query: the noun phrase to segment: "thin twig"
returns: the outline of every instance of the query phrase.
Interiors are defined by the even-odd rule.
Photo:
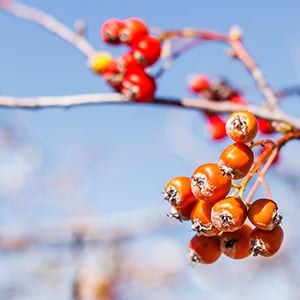
[[[73,31],[53,17],[40,10],[17,2],[12,0],[0,0],[0,8],[20,18],[23,18],[32,21],[37,24],[43,27],[49,31],[55,34],[72,45],[83,53],[86,57],[90,57],[96,51],[85,38],[84,36],[80,35]]]

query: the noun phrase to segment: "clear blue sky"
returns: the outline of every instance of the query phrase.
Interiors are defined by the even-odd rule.
[[[38,110],[0,109],[0,124],[14,126],[18,134],[18,144],[0,150],[0,166],[6,172],[0,178],[0,187],[9,186],[0,190],[0,225],[18,222],[35,223],[47,218],[52,219],[79,214],[109,213],[142,207],[161,208],[165,214],[168,206],[162,204],[161,195],[165,181],[176,175],[190,175],[199,163],[216,160],[220,151],[229,141],[212,144],[206,134],[204,121],[200,114],[193,111],[164,107],[125,105],[100,105],[65,109],[44,109]],[[299,18],[300,4],[298,0],[278,1],[219,1],[215,0],[207,1],[135,1],[60,1],[23,1],[24,4],[32,5],[49,13],[71,28],[76,20],[83,19],[88,27],[87,38],[97,50],[111,49],[100,40],[99,29],[104,20],[112,17],[122,19],[134,16],[142,18],[151,27],[166,29],[193,27],[227,33],[232,25],[239,25],[243,31],[245,44],[261,68],[272,87],[278,89],[299,84],[300,76],[300,27]],[[109,92],[110,88],[87,68],[85,56],[59,38],[30,22],[13,17],[0,11],[0,93],[4,95],[33,97],[38,96]],[[195,48],[177,60],[158,82],[157,95],[175,97],[192,96],[187,92],[186,81],[187,75],[193,73],[205,73],[211,77],[222,76],[228,78],[233,85],[243,90],[245,97],[256,103],[263,101],[247,72],[241,64],[228,58],[224,45],[213,43]],[[292,196],[289,192],[291,186],[284,184],[280,174],[287,174],[297,183],[300,177],[294,170],[294,157],[299,147],[295,141],[282,156],[283,166],[279,166],[269,177],[271,189],[281,198],[287,198],[296,204],[300,192],[296,189]],[[255,290],[251,295],[261,300],[266,294],[261,290],[264,282],[272,287],[272,299],[294,299],[290,280],[276,270],[277,263],[267,278],[261,274],[255,284]],[[194,295],[199,290],[210,299],[218,294],[212,283],[208,283],[209,288],[199,285],[199,279],[186,280]],[[299,99],[293,96],[282,105],[286,111],[299,117]],[[231,266],[235,267],[239,264],[247,268],[248,262],[235,262],[230,265],[226,260],[206,272],[212,277],[219,267],[224,273]],[[284,220],[287,228],[291,228],[295,218],[292,207],[285,205],[282,209],[287,215]],[[183,244],[189,239],[189,229],[183,225]],[[246,286],[256,276],[243,277],[241,285]],[[35,164],[24,167],[18,160],[32,160]],[[68,187],[60,186],[60,180],[70,180]],[[230,289],[225,296],[241,297]],[[126,48],[113,48],[114,54],[122,53]],[[15,177],[20,181],[19,186],[10,187]],[[287,247],[299,247],[287,238]],[[216,282],[229,281],[219,274]],[[193,272],[202,274],[203,270],[195,268]],[[285,199],[277,201],[283,205]],[[284,288],[277,288],[280,283]]]

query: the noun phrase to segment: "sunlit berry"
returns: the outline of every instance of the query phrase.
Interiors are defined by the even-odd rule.
[[[210,82],[207,76],[200,74],[196,74],[189,78],[188,82],[188,86],[191,92],[196,93],[197,93],[201,92],[210,88]]]
[[[222,151],[220,155],[218,164],[221,171],[224,176],[228,176],[235,180],[243,178],[247,174],[251,167],[254,159],[254,155],[251,148],[245,144],[233,143],[227,147]]]
[[[104,69],[111,63],[112,59],[110,53],[104,51],[100,51],[93,54],[89,59],[88,64],[92,70],[96,73],[97,73],[101,74]]]
[[[284,233],[281,227],[282,226],[276,226],[273,230],[269,231],[264,230],[257,228],[256,228],[251,232],[250,239],[250,245],[251,245],[250,249],[254,256],[260,255],[263,256],[268,257],[273,255],[277,253],[281,246],[283,241]]]
[[[189,245],[188,258],[191,262],[207,264],[210,264],[214,262],[219,258],[221,254],[220,243],[219,238],[216,236],[209,237],[202,235],[196,235],[190,240]]]
[[[191,177],[192,181],[192,191],[196,198],[200,200],[205,200],[215,202],[219,200],[224,198],[229,192],[231,188],[231,180],[229,177],[223,176],[217,164],[213,163],[208,163],[200,165],[196,168]]]
[[[133,69],[126,73],[122,82],[121,87],[121,91],[124,96],[130,101],[137,102],[151,102],[154,98],[156,90],[156,83],[154,77],[147,74],[144,70],[138,69]]]
[[[203,200],[198,200],[198,201],[195,205],[191,213],[191,219],[192,225],[191,227],[198,235],[213,236],[217,235],[219,232],[213,225],[210,219],[211,211],[212,207],[214,203],[212,202],[207,201]]]
[[[103,23],[100,33],[101,33],[101,36],[104,42],[111,44],[119,44],[120,42],[120,32],[124,27],[124,23],[120,20],[116,19],[112,18],[114,19],[109,19]]]
[[[276,203],[276,202],[271,199],[265,198],[261,198],[256,200],[251,204],[251,205],[248,210],[248,218],[250,222],[258,228],[269,231],[270,230],[272,230],[281,223],[282,217],[280,213],[278,211],[278,207]]]
[[[149,30],[147,26],[144,22],[144,21],[138,18],[129,18],[125,20],[124,21],[124,26],[121,30],[119,34],[119,39],[120,37],[121,42],[131,45],[134,39],[135,38],[139,35],[143,35],[148,34]]]
[[[228,197],[215,203],[212,208],[211,213],[211,221],[214,226],[220,231],[228,232],[232,232],[237,230],[242,227],[247,217],[247,207],[241,199],[237,197]]]
[[[171,206],[169,213],[167,215],[168,217],[176,219],[180,221],[181,222],[190,220],[191,214],[196,202],[193,202],[188,205],[180,207]]]
[[[164,188],[165,194],[164,199],[168,201],[172,206],[177,207],[181,207],[186,206],[196,201],[195,197],[192,192],[191,187],[191,180],[189,177],[183,176],[176,176],[169,180],[166,184]]]
[[[132,44],[132,52],[134,57],[137,62],[144,66],[149,66],[153,64],[159,59],[161,52],[161,44],[160,39],[154,36],[144,35],[140,35],[136,38],[135,38]]]
[[[272,123],[272,121],[267,120],[259,118],[257,120],[258,124],[258,128],[261,133],[264,134],[269,134],[274,133],[275,129]]]
[[[223,232],[220,236],[220,246],[222,253],[231,258],[236,259],[240,259],[248,257],[251,253],[250,248],[250,235],[252,231],[252,227],[248,224],[244,223],[241,228],[233,232]]]
[[[238,143],[247,143],[253,140],[255,137],[257,133],[258,129],[256,118],[253,114],[247,111],[238,111],[231,113],[227,120],[226,125],[226,131],[229,137],[234,141]]]
[[[210,136],[213,140],[220,140],[226,137],[226,131],[225,126],[226,122],[223,120],[221,116],[213,114],[214,115],[207,115],[208,123],[207,123]]]

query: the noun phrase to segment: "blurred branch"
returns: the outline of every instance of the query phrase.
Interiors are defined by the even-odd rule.
[[[88,57],[90,57],[95,51],[83,35],[81,35],[73,31],[53,17],[47,14],[42,11],[30,6],[24,5],[12,0],[0,0],[0,8],[11,14],[15,15],[17,17],[26,19],[32,21],[58,36],[72,45]]]
[[[300,130],[300,120],[290,116],[279,110],[271,110],[265,107],[250,105],[242,105],[224,101],[222,102],[218,102],[204,99],[194,98],[185,98],[181,99],[177,98],[155,98],[150,104],[182,107],[192,109],[201,110],[219,113],[226,113],[238,110],[248,110],[258,117],[261,118],[274,121],[287,123],[295,128]],[[101,104],[120,104],[122,103],[133,104],[134,102],[127,101],[120,93],[100,93],[98,94],[87,94],[75,95],[59,96],[41,97],[29,98],[5,96],[0,96],[0,106],[5,107],[11,107],[35,109],[50,107],[65,107],[65,108],[82,105]],[[149,105],[139,103],[136,105]]]
[[[90,216],[73,218],[60,220],[56,222],[45,222],[36,226],[26,226],[26,224],[15,224],[12,226],[1,226],[0,239],[0,251],[6,251],[19,250],[31,246],[68,246],[72,245],[76,246],[78,242],[92,245],[102,243],[108,243],[115,242],[148,233],[158,229],[168,228],[176,223],[171,221],[162,213],[162,210],[159,211],[147,208],[134,211],[123,212],[105,216],[100,215],[94,217]]]

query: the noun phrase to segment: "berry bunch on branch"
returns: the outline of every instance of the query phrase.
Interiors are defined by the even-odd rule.
[[[180,176],[172,178],[165,186],[165,199],[169,201],[171,207],[169,215],[181,221],[190,220],[195,234],[190,243],[189,259],[197,262],[212,263],[223,253],[233,258],[243,258],[253,253],[253,255],[271,256],[279,250],[283,239],[283,232],[280,224],[281,217],[264,176],[278,157],[279,152],[287,142],[300,138],[300,120],[283,112],[278,100],[295,92],[299,93],[299,89],[287,89],[275,92],[268,83],[262,71],[244,46],[241,30],[235,26],[226,34],[197,29],[152,30],[142,19],[134,17],[125,20],[109,19],[100,27],[100,36],[103,42],[114,47],[124,45],[127,51],[118,57],[114,57],[108,52],[97,50],[89,43],[85,36],[84,23],[78,23],[75,30],[69,28],[44,12],[11,0],[0,0],[0,9],[19,17],[32,21],[58,36],[81,52],[85,57],[91,70],[106,82],[111,89],[111,93],[28,98],[5,96],[0,96],[0,107],[45,108],[50,106],[69,107],[79,105],[109,103],[123,103],[150,104],[187,108],[203,112],[213,141],[229,137],[233,142],[220,152],[219,160],[214,163],[209,162],[198,166],[190,176]],[[194,77],[189,83],[189,87],[195,97],[191,99],[183,98],[158,98],[158,81],[174,62],[191,49],[210,42],[217,42],[230,48],[228,52],[230,58],[240,62],[248,72],[264,99],[262,105],[254,105],[250,100],[243,98],[239,90],[223,80],[213,81],[206,74]],[[266,198],[253,199],[259,183],[263,185],[266,193]],[[258,132],[267,137],[255,140]],[[250,179],[257,177],[253,184],[249,186]],[[244,192],[246,187],[251,189],[245,197]],[[254,153],[254,148],[260,148],[259,153]],[[152,66],[157,66],[158,71],[154,72]],[[226,120],[224,115],[231,113]]]
[[[208,264],[215,262],[223,254],[234,259],[240,259],[248,257],[251,253],[255,256],[259,255],[267,257],[271,256],[278,252],[283,240],[283,231],[280,225],[282,217],[265,181],[263,175],[275,160],[277,152],[281,145],[281,141],[274,142],[264,140],[254,141],[258,131],[257,121],[254,115],[246,111],[237,111],[229,115],[225,125],[226,133],[233,142],[222,151],[217,162],[213,163],[205,163],[198,166],[190,176],[177,176],[169,180],[165,186],[165,199],[171,204],[169,216],[182,221],[190,220],[192,230],[196,232],[189,244],[189,251],[188,256],[191,261]],[[266,192],[266,198],[260,198],[252,201],[257,185],[252,186],[249,193],[245,198],[244,191],[249,185],[249,181],[256,173],[259,180],[263,182]],[[264,150],[255,157],[252,148],[265,146]]]

